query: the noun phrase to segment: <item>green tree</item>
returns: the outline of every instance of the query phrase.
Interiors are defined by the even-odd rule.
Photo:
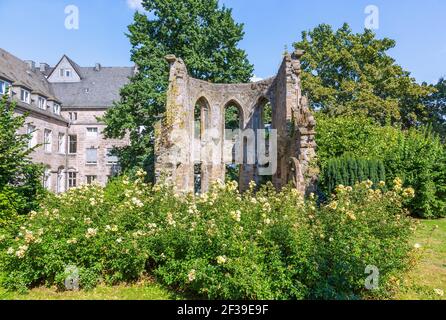
[[[441,78],[435,86],[436,91],[426,100],[426,105],[428,109],[431,121],[432,127],[435,132],[439,133],[443,141],[446,139],[446,79]]]
[[[11,213],[23,214],[35,209],[38,205],[38,198],[45,193],[42,186],[42,170],[40,166],[32,163],[28,155],[35,149],[27,147],[30,139],[30,134],[21,134],[17,132],[23,127],[25,123],[26,115],[14,115],[15,103],[10,103],[6,95],[0,99],[0,215],[0,221],[8,219],[4,215],[10,217]]]
[[[308,94],[313,107],[331,115],[357,114],[362,113],[376,120],[382,124],[388,124],[401,123],[405,128],[429,121],[429,114],[423,101],[435,90],[430,86],[417,84],[407,71],[395,63],[394,59],[388,55],[387,51],[395,46],[395,41],[387,38],[377,39],[375,34],[371,30],[366,30],[362,33],[354,34],[346,23],[335,32],[329,25],[323,24],[308,32],[303,32],[301,41],[294,44],[295,47],[307,51],[302,60],[303,75],[302,75],[304,91]]]
[[[249,63],[246,52],[237,47],[244,35],[243,24],[236,23],[232,17],[232,10],[218,4],[218,0],[143,0],[142,4],[148,14],[135,13],[134,21],[129,27],[128,37],[132,46],[131,59],[138,68],[138,73],[132,78],[130,83],[121,90],[121,100],[105,114],[104,120],[107,125],[105,135],[109,138],[121,138],[128,132],[131,140],[130,146],[117,150],[123,169],[128,170],[140,165],[149,172],[153,172],[154,154],[153,144],[154,126],[165,110],[166,91],[168,84],[168,65],[164,58],[168,54],[174,54],[184,60],[192,77],[213,82],[235,83],[249,81],[253,72],[253,66]]]

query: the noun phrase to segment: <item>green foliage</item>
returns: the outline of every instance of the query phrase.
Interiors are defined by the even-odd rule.
[[[303,32],[301,41],[294,44],[295,48],[307,51],[302,60],[303,73],[302,75],[304,91],[308,94],[314,108],[331,115],[362,114],[372,118],[382,124],[400,123],[407,127],[429,122],[429,114],[423,101],[434,91],[432,87],[417,84],[407,71],[403,70],[387,52],[395,46],[395,41],[387,38],[377,39],[372,31],[366,30],[362,33],[354,34],[347,24],[335,31],[328,25],[323,24],[308,32]]]
[[[45,194],[41,183],[42,177],[42,170],[40,166],[31,163],[29,155],[36,148],[29,148],[28,143],[30,139],[30,134],[21,134],[17,132],[24,127],[25,123],[26,115],[14,115],[15,103],[8,102],[8,98],[6,94],[0,101],[0,189],[1,205],[5,211],[2,215],[10,215],[12,208],[18,214],[23,214],[37,208],[39,198]]]
[[[440,140],[429,128],[413,129],[403,131],[395,127],[389,126],[381,126],[366,117],[349,116],[331,117],[317,112],[317,129],[318,159],[323,172],[327,169],[331,159],[339,158],[346,154],[358,158],[369,160],[380,160],[377,165],[384,166],[386,174],[386,182],[390,183],[397,177],[401,177],[407,187],[412,186],[415,190],[416,197],[408,204],[408,208],[417,216],[427,218],[446,217],[445,207],[446,203],[445,189],[446,185],[446,168],[445,161],[446,149]],[[360,177],[366,176],[365,168],[361,167],[357,171]],[[322,185],[325,191],[328,187],[327,182],[323,178]],[[381,173],[384,168],[378,168]]]
[[[359,182],[370,181],[375,184],[386,181],[385,169],[383,161],[379,160],[371,160],[356,158],[347,154],[339,158],[330,159],[326,165],[326,167],[323,171],[323,175],[322,179],[324,187],[324,190],[328,192],[328,194],[332,194],[336,187],[340,185],[347,186],[353,186]]]
[[[27,288],[42,284],[63,286],[67,266],[75,266],[79,269],[81,287],[92,288],[98,283],[112,284],[139,280],[146,274],[153,275],[162,284],[174,288],[179,292],[210,299],[286,299],[375,297],[390,294],[387,285],[393,276],[397,276],[404,270],[411,249],[408,244],[411,220],[401,212],[402,192],[371,190],[365,184],[357,185],[350,190],[338,189],[336,201],[318,209],[313,198],[305,202],[296,191],[288,188],[278,193],[270,183],[255,194],[252,188],[241,196],[237,184],[233,182],[226,185],[214,184],[211,191],[200,196],[189,195],[175,195],[168,185],[149,186],[143,182],[145,174],[137,172],[138,179],[131,181],[126,177],[114,179],[105,189],[97,186],[87,186],[69,190],[66,194],[48,197],[38,212],[32,212],[18,231],[3,238],[0,244],[0,268],[6,272],[0,284],[10,289]],[[365,267],[372,264],[380,268],[380,291],[365,291]]]
[[[435,86],[436,92],[431,95],[426,99],[425,103],[429,111],[429,117],[434,131],[438,133],[441,137],[444,142],[446,138],[446,79],[441,78]]]
[[[123,170],[137,166],[146,168],[150,174],[153,170],[154,158],[153,142],[154,126],[165,110],[166,94],[168,83],[168,64],[165,60],[166,54],[174,54],[184,60],[192,77],[215,82],[237,83],[249,81],[254,68],[248,61],[246,53],[236,47],[244,36],[243,25],[235,23],[232,17],[232,11],[224,6],[220,7],[217,0],[146,0],[141,3],[150,14],[150,19],[146,14],[135,13],[134,22],[129,27],[129,39],[132,46],[131,58],[138,68],[138,73],[132,78],[130,83],[121,90],[121,101],[107,112],[104,119],[107,125],[104,134],[110,138],[122,138],[125,134],[130,133],[131,145],[118,151]]]
[[[328,160],[340,157],[347,153],[358,158],[373,159],[384,160],[386,154],[391,147],[397,144],[400,131],[397,127],[387,126],[382,127],[371,119],[361,115],[353,116],[342,116],[332,117],[317,111],[315,114],[317,121],[316,139],[318,147],[317,152],[318,157],[321,167],[325,167]]]
[[[422,130],[412,129],[405,133],[400,134],[396,145],[390,149],[386,156],[385,163],[386,168],[391,172],[393,177],[398,176],[404,180],[405,184],[413,187],[416,192],[416,196],[410,204],[410,208],[412,212],[420,217],[427,218],[433,218],[446,217],[446,148],[441,142],[438,136],[432,133],[431,128],[426,128]]]

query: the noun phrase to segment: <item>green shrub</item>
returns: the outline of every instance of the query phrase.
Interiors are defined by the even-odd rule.
[[[405,187],[414,187],[417,196],[406,206],[415,215],[425,218],[438,218],[446,216],[446,148],[439,138],[433,134],[429,128],[413,129],[403,131],[391,126],[381,126],[366,117],[354,116],[330,117],[317,113],[318,126],[317,130],[318,158],[320,167],[326,170],[331,159],[338,158],[347,155],[351,157],[372,160],[378,160],[383,161],[386,173],[386,182],[391,183],[396,177],[402,177]],[[321,181],[324,192],[328,189],[327,183],[324,176]]]
[[[446,217],[446,148],[441,142],[438,136],[434,135],[429,128],[419,130],[412,129],[404,133],[399,134],[397,143],[394,147],[390,149],[386,156],[385,163],[386,169],[391,173],[390,178],[401,177],[406,185],[414,188],[416,192],[415,198],[410,202],[409,207],[412,212],[418,216],[424,218],[435,218]]]
[[[32,212],[17,232],[0,241],[0,269],[6,272],[1,284],[11,289],[21,289],[43,284],[63,287],[67,266],[76,266],[79,271],[81,288],[90,288],[101,282],[109,284],[135,281],[147,274],[155,276],[160,283],[197,297],[213,299],[287,299],[372,297],[387,291],[364,291],[365,267],[373,263],[380,268],[383,289],[391,276],[404,270],[410,249],[408,242],[411,221],[401,210],[402,197],[397,192],[379,193],[362,184],[347,190],[338,190],[338,205],[318,208],[314,198],[304,202],[296,190],[285,189],[277,193],[270,183],[254,194],[254,186],[241,196],[235,181],[226,185],[214,184],[211,191],[200,196],[175,194],[168,185],[150,186],[144,183],[141,171],[136,182],[124,177],[116,179],[105,188],[88,186],[72,189],[65,194],[48,197],[38,212]]]
[[[323,173],[321,181],[322,188],[330,194],[334,191],[336,187],[340,185],[347,186],[353,186],[357,183],[369,180],[375,184],[386,181],[385,167],[383,161],[379,160],[371,160],[355,158],[347,154],[341,157],[328,160],[325,168],[323,168]]]

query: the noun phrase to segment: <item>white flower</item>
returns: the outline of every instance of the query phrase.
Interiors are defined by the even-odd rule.
[[[84,223],[88,225],[92,224],[92,220],[89,218],[85,218],[84,221]]]
[[[241,220],[241,211],[239,210],[235,211],[232,211],[231,214],[232,219],[233,219],[238,222],[242,221]]]
[[[264,211],[269,213],[270,211],[271,213],[271,205],[267,202],[263,204],[262,208]]]
[[[115,241],[118,243],[122,243],[123,241],[123,239],[121,238],[119,238]]]
[[[97,231],[97,229],[89,228],[87,231],[86,236],[87,238],[91,238],[96,236],[97,234],[98,229]]]
[[[143,169],[139,169],[136,174],[137,176],[141,178],[146,176],[147,174]]]
[[[18,251],[15,253],[18,258],[22,258],[24,257],[27,250],[28,250],[28,246],[24,245],[25,246],[20,246]]]
[[[418,243],[417,242],[414,246],[415,249],[419,249],[422,248],[422,245]]]
[[[227,261],[227,260],[226,256],[218,256],[217,259],[216,258],[218,264],[221,265],[225,264]]]
[[[264,222],[266,225],[270,225],[271,224],[271,220],[268,218],[264,220]]]
[[[33,241],[34,243],[35,238],[32,231],[26,230],[25,235],[25,242],[28,244],[32,243]]]
[[[96,206],[97,203],[95,199],[93,198],[91,198],[89,199],[91,206]]]
[[[144,206],[143,202],[138,199],[135,197],[133,198],[132,199],[132,203],[138,207],[140,208]]]
[[[189,282],[193,282],[196,278],[196,270],[194,269],[190,271],[188,275],[188,278]]]
[[[69,240],[68,239],[67,244],[76,244],[77,243],[77,239],[75,238]]]
[[[441,289],[434,289],[434,291],[437,295],[442,296],[444,296],[444,291]]]
[[[7,254],[11,255],[14,254],[15,250],[11,247],[7,250]]]

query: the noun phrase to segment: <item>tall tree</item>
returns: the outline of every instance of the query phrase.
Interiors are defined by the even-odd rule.
[[[426,100],[426,103],[432,124],[433,130],[441,135],[443,142],[446,138],[446,79],[441,78],[435,86],[436,91]]]
[[[7,208],[11,208],[17,213],[21,214],[37,208],[39,196],[45,194],[42,185],[42,167],[32,163],[29,156],[35,148],[29,148],[28,143],[30,139],[30,134],[21,134],[17,132],[23,127],[25,123],[26,115],[14,115],[15,103],[9,103],[7,94],[0,97],[0,201],[0,221],[4,213],[11,210]]]
[[[142,4],[147,13],[135,13],[133,22],[129,27],[128,37],[132,46],[131,59],[138,68],[138,72],[121,91],[121,100],[105,114],[104,120],[107,125],[105,135],[109,138],[121,138],[128,132],[131,140],[130,146],[117,150],[123,169],[128,170],[136,166],[142,166],[152,173],[154,160],[153,140],[154,134],[154,126],[164,112],[168,79],[168,65],[164,58],[167,54],[174,54],[184,60],[192,77],[215,82],[237,83],[250,81],[254,67],[249,63],[246,52],[237,47],[244,35],[243,24],[236,23],[232,17],[232,10],[218,4],[218,0],[143,0]]]
[[[387,51],[395,46],[395,41],[387,38],[377,39],[375,34],[371,30],[366,30],[362,33],[354,34],[347,23],[335,32],[329,25],[323,24],[308,32],[303,32],[301,41],[294,44],[295,47],[307,51],[302,60],[303,74],[303,86],[315,108],[332,115],[361,113],[373,118],[382,124],[389,123],[397,123],[407,127],[413,126],[428,122],[429,114],[422,101],[434,91],[430,86],[417,84],[407,71],[395,63],[394,59],[388,55]]]

